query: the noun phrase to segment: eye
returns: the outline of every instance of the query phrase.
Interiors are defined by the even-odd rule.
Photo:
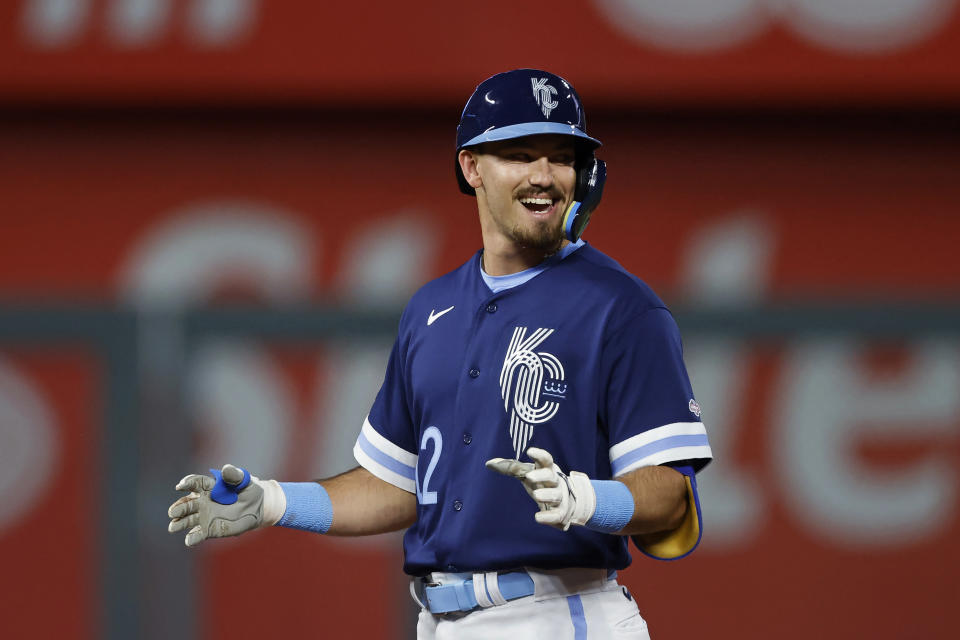
[[[574,155],[565,153],[551,157],[551,162],[555,164],[563,165],[567,166],[571,166],[575,163],[575,159]]]
[[[528,163],[532,161],[532,157],[528,153],[520,152],[513,152],[508,155],[508,159],[512,161],[524,163]]]

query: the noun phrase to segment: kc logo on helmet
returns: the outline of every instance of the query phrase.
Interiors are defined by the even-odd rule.
[[[551,85],[546,84],[548,78],[531,78],[532,90],[536,102],[541,108],[545,118],[549,118],[551,111],[560,104],[553,100],[551,96],[559,94],[557,89]]]

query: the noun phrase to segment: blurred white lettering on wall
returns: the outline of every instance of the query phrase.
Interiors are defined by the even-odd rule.
[[[167,314],[206,303],[225,286],[243,287],[243,292],[268,303],[279,304],[301,300],[308,297],[317,248],[294,216],[275,207],[232,201],[190,205],[174,213],[135,244],[120,277],[124,297],[147,314]],[[295,412],[292,394],[278,366],[257,345],[241,340],[216,340],[188,357],[186,363],[191,414],[205,431],[206,446],[196,452],[198,469],[205,464],[238,461],[267,477],[283,474]],[[154,319],[143,324],[145,333],[141,340],[146,368],[151,366],[150,344],[170,343],[169,336],[178,330]],[[176,315],[166,315],[168,323],[177,323]]]
[[[57,471],[59,445],[54,431],[55,427],[49,401],[40,390],[7,359],[0,357],[0,497],[0,532],[24,516],[46,494]]]
[[[750,350],[742,340],[700,337],[685,341],[685,357],[696,397],[703,410],[715,459],[700,483],[704,515],[710,534],[706,539],[705,548],[724,549],[747,546],[759,534],[763,509],[768,500],[755,470],[738,465],[734,458],[734,448],[742,434],[744,405],[750,398],[750,391],[746,386],[750,363]],[[708,307],[739,307],[758,304],[767,288],[771,271],[770,265],[776,236],[761,212],[745,210],[733,213],[696,230],[687,242],[682,270],[682,287],[689,302]]]
[[[599,13],[617,30],[638,42],[668,50],[707,53],[733,48],[758,36],[774,25],[783,25],[804,40],[830,50],[864,54],[881,54],[905,48],[923,41],[945,25],[954,8],[955,0],[670,0],[594,0]]]
[[[960,355],[955,342],[922,341],[908,344],[908,370],[877,380],[863,364],[865,346],[852,339],[808,339],[793,344],[784,364],[772,422],[775,465],[783,499],[801,526],[835,544],[853,546],[899,546],[932,537],[952,520],[957,498],[957,472],[947,452],[934,450],[915,461],[877,469],[862,461],[856,447],[874,439],[890,445],[917,442],[936,442],[960,435]]]
[[[105,34],[109,43],[117,48],[132,49],[152,46],[172,32],[182,32],[193,46],[216,48],[230,47],[242,42],[256,24],[259,0],[187,0],[184,23],[175,22],[174,0],[106,0],[94,3],[89,0],[22,0],[21,26],[25,39],[34,46],[47,49],[69,47],[88,34]]]

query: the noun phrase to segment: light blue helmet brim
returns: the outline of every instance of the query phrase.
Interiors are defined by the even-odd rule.
[[[459,148],[462,148],[487,142],[495,142],[533,135],[553,134],[570,135],[590,142],[597,147],[603,145],[600,141],[587,135],[581,130],[573,125],[555,122],[531,122],[517,124],[496,128],[492,128],[472,138]]]

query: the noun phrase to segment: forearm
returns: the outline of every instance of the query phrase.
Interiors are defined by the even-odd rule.
[[[616,479],[628,487],[634,501],[634,512],[627,525],[617,533],[621,535],[641,535],[673,530],[682,523],[688,507],[686,482],[683,474],[667,466],[650,466],[637,469]]]
[[[326,534],[338,536],[364,536],[405,529],[416,521],[416,496],[378,478],[361,466],[337,476],[319,481],[329,495],[333,512],[332,525]]]

